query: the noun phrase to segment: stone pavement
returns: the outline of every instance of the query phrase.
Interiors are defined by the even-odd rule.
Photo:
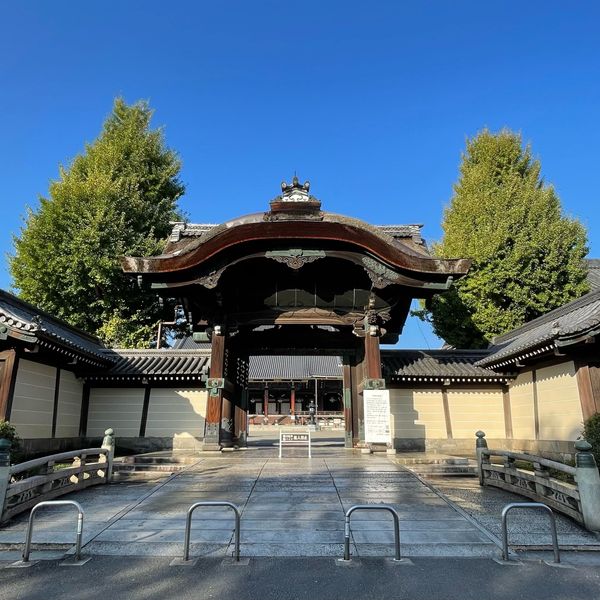
[[[496,517],[506,499],[497,497],[500,490],[479,490],[474,479],[475,488],[465,490],[456,483],[437,485],[441,493],[384,455],[362,455],[339,447],[322,438],[313,450],[313,459],[306,458],[306,449],[286,447],[283,459],[277,459],[277,449],[266,441],[245,451],[200,456],[197,462],[177,474],[150,482],[117,484],[96,487],[66,496],[80,502],[85,510],[84,554],[127,556],[182,556],[186,510],[192,503],[203,500],[228,500],[242,508],[241,553],[247,557],[317,556],[339,556],[343,555],[344,513],[353,504],[390,503],[400,513],[402,554],[406,556],[485,557],[498,556]],[[198,508],[194,515],[191,539],[191,556],[217,557],[233,553],[233,514],[228,508]],[[383,511],[357,511],[352,518],[352,555],[360,557],[393,555],[393,534],[391,517]],[[73,545],[75,516],[62,508],[51,516],[40,512],[34,533],[34,543],[40,544],[31,558],[59,556]],[[15,560],[24,539],[27,515],[21,515],[0,530],[0,560]],[[564,518],[559,518],[559,542],[571,545],[595,545],[598,540]],[[527,523],[535,522],[529,515],[524,522],[519,522],[521,541],[527,541]]]

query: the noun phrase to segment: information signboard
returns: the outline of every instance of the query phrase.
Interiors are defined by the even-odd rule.
[[[310,430],[290,431],[285,431],[280,429],[279,452],[279,458],[282,458],[282,449],[284,445],[291,446],[308,446],[308,457],[311,458],[311,435]]]
[[[364,417],[365,439],[366,443],[382,443],[387,444],[391,442],[390,418],[390,411],[389,390],[363,390],[364,410]]]

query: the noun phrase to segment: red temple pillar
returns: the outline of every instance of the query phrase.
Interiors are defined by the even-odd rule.
[[[290,395],[290,411],[291,415],[295,415],[295,388],[292,384]]]

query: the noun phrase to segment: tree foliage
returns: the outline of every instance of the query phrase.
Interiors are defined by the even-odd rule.
[[[553,187],[542,180],[540,162],[532,157],[530,146],[523,147],[521,136],[505,129],[497,134],[484,130],[468,141],[453,196],[443,216],[443,240],[432,249],[437,256],[449,258],[464,257],[474,259],[468,275],[455,284],[450,292],[435,297],[427,305],[429,319],[437,335],[456,347],[485,347],[492,337],[506,332],[587,292],[586,271],[583,259],[587,253],[585,228],[578,221],[563,215],[559,199]]]
[[[41,198],[37,210],[29,210],[19,236],[14,237],[15,253],[10,258],[11,273],[20,296],[74,325],[99,336],[108,344],[139,347],[147,345],[160,315],[157,299],[139,289],[134,281],[122,273],[118,257],[125,255],[150,255],[159,253],[170,230],[169,222],[177,217],[177,200],[185,190],[178,177],[181,165],[177,155],[166,147],[161,129],[149,129],[152,112],[147,103],[142,101],[129,105],[117,98],[98,138],[66,168],[60,167],[60,178],[50,184],[49,198]]]

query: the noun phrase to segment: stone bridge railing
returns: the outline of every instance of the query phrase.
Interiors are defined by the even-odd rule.
[[[93,485],[109,483],[112,477],[112,472],[114,453],[114,442],[113,431],[108,429],[101,448],[89,448],[47,456],[10,466],[10,442],[0,439],[0,523],[4,522],[19,513],[28,510],[39,502],[52,499],[70,492],[83,489]]]
[[[547,505],[553,509],[569,516],[592,531],[600,531],[600,475],[593,456],[590,451],[591,445],[585,440],[575,441],[576,457],[576,467],[530,454],[493,449],[488,449],[484,433],[478,430],[476,447],[479,481],[480,485],[497,487],[529,498]]]

